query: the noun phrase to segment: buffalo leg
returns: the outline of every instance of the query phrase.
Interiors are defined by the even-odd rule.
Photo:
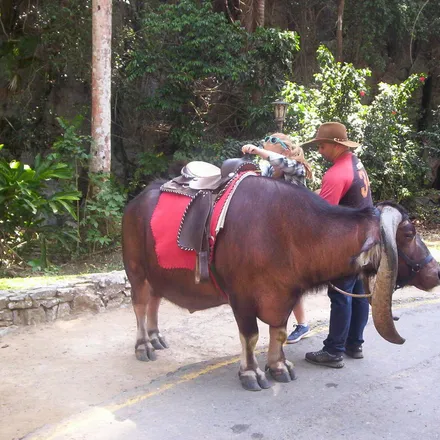
[[[151,295],[147,305],[147,333],[149,338],[152,345],[155,349],[161,349],[169,347],[164,338],[161,334],[158,327],[158,312],[161,300],[161,297]]]
[[[271,374],[274,379],[279,382],[289,382],[296,379],[293,365],[290,361],[286,360],[283,349],[283,344],[287,338],[286,326],[278,327],[269,326],[270,339],[268,353],[268,362],[266,368]]]
[[[152,289],[147,280],[145,279],[140,281],[134,280],[130,280],[132,287],[132,300],[137,322],[137,335],[135,347],[135,354],[137,359],[143,361],[156,360],[155,348],[150,340],[146,324],[146,316],[148,316],[151,321],[150,331],[153,337],[157,336],[155,343],[160,341],[159,336],[161,337],[157,327],[157,318],[160,298],[155,298],[152,294]],[[162,348],[166,347],[165,343]]]
[[[240,313],[233,307],[234,313],[239,329],[240,335],[240,339],[242,346],[242,352],[240,364],[239,375],[240,381],[244,389],[252,391],[259,391],[262,389],[270,388],[270,384],[266,377],[265,373],[260,369],[255,354],[255,349],[258,339],[259,334],[258,330],[257,321],[255,315],[251,316],[249,311],[244,308],[242,309],[244,313]]]

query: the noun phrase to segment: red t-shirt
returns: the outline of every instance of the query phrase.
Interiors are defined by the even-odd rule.
[[[321,197],[331,204],[347,206],[357,208],[372,207],[373,205],[369,181],[367,173],[360,160],[351,152],[347,152],[338,158],[330,169],[324,174],[322,182],[322,188],[320,192]]]

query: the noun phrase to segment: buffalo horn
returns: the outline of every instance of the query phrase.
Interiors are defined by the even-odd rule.
[[[395,327],[392,314],[392,297],[394,290],[397,276],[398,254],[397,256],[396,234],[399,223],[402,221],[402,215],[397,209],[387,206],[382,209],[380,225],[382,243],[381,258],[377,274],[373,297],[371,302],[372,306],[372,314],[375,327],[378,332],[383,338],[392,343],[399,344],[403,344],[406,340],[400,336]]]

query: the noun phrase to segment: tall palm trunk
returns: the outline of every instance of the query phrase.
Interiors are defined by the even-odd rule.
[[[92,136],[93,140],[91,148],[90,167],[90,173],[109,173],[111,165],[111,141],[110,137],[111,127],[111,48],[112,24],[112,0],[92,0],[92,6],[93,8],[92,17],[93,50],[92,59]]]

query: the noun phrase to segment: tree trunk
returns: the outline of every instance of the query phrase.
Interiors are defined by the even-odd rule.
[[[256,10],[255,17],[256,27],[262,27],[264,26],[265,18],[265,0],[256,0]]]
[[[248,0],[244,3],[247,3],[249,10],[247,19],[249,19],[245,24],[245,28],[250,32],[254,32],[259,27],[264,27],[265,19],[265,0]],[[261,100],[264,87],[263,82],[261,76],[259,72],[256,73],[257,79],[259,86],[259,88],[252,91],[251,99],[253,104],[257,105]]]
[[[10,35],[9,34],[13,25],[15,21],[15,17],[16,13],[12,0],[2,0],[0,3],[0,42],[6,37],[7,40],[10,40]]]
[[[257,27],[263,27],[264,25],[265,4],[265,0],[246,0],[241,3],[241,9],[240,20],[244,28],[250,33],[254,32]]]
[[[337,61],[342,63],[343,59],[343,45],[342,26],[343,20],[344,6],[345,0],[338,0],[338,9],[337,30]]]
[[[112,0],[92,0],[92,28],[93,38],[92,43],[93,47],[92,62],[92,138],[91,153],[89,167],[90,173],[109,173],[111,168],[111,66],[111,46],[112,24]]]

